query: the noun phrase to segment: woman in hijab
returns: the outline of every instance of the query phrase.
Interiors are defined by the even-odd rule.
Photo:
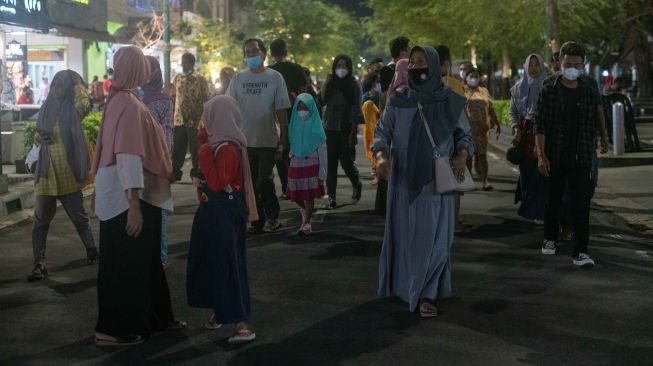
[[[511,100],[509,115],[514,136],[512,142],[513,146],[518,146],[521,157],[519,167],[520,174],[515,192],[515,203],[522,201],[517,213],[526,219],[541,223],[544,218],[544,197],[545,191],[544,186],[545,178],[538,172],[535,148],[535,134],[533,128],[533,122],[537,112],[537,105],[540,91],[547,75],[543,59],[540,55],[532,54],[526,58],[524,66],[524,75],[511,89]]]
[[[82,127],[81,121],[90,110],[90,98],[82,82],[81,76],[70,70],[64,70],[55,74],[47,100],[41,108],[36,125],[37,132],[35,139],[41,144],[35,174],[35,188],[34,223],[32,233],[32,240],[35,266],[28,280],[38,280],[49,276],[45,261],[46,239],[50,224],[56,212],[56,201],[59,200],[73,223],[86,249],[88,264],[94,263],[97,257],[97,251],[89,223],[89,219],[83,204],[82,188],[90,182],[90,148]]]
[[[353,187],[352,203],[357,203],[361,197],[362,185],[355,162],[358,124],[362,122],[361,113],[361,87],[352,75],[353,70],[351,58],[346,55],[339,55],[334,58],[332,69],[332,74],[328,75],[321,91],[321,97],[326,109],[324,116],[324,123],[327,139],[328,168],[327,177],[327,193],[330,199],[329,208],[336,208],[337,171],[339,161]]]
[[[290,152],[290,164],[288,174],[289,180],[287,194],[290,200],[299,204],[302,222],[298,230],[299,235],[310,235],[312,231],[311,221],[314,210],[314,200],[324,196],[324,187],[323,183],[326,177],[327,155],[325,141],[326,137],[316,103],[310,94],[302,93],[295,100],[291,116],[291,121],[289,126]]]
[[[218,329],[224,324],[235,324],[234,334],[227,341],[232,344],[253,341],[256,336],[247,323],[250,317],[250,295],[248,281],[245,242],[248,222],[257,221],[258,217],[247,152],[247,141],[240,129],[242,117],[237,102],[230,96],[221,95],[213,98],[205,104],[203,117],[208,141],[199,149],[200,187],[197,192],[200,205],[194,217],[188,257],[187,278],[187,294],[189,305],[193,307],[212,309],[213,314],[204,326],[209,329]]]
[[[100,222],[100,260],[97,283],[98,291],[98,320],[96,329],[96,345],[125,346],[139,343],[152,334],[168,329],[183,328],[186,324],[174,319],[170,301],[170,295],[165,273],[160,260],[161,236],[161,209],[172,210],[172,200],[170,188],[172,173],[171,161],[163,130],[145,105],[140,101],[135,92],[138,85],[144,85],[150,74],[149,64],[139,47],[129,46],[118,49],[114,57],[115,75],[107,101],[98,137],[93,166],[95,174],[95,210]]]
[[[150,69],[150,74],[148,80],[141,88],[143,95],[142,100],[159,124],[163,129],[166,140],[168,153],[171,157],[173,144],[173,105],[172,98],[164,91],[162,73],[158,59],[152,56],[146,56]],[[161,261],[165,268],[167,265],[168,250],[167,229],[167,211],[162,209],[161,254]]]
[[[417,310],[423,319],[438,316],[436,300],[451,297],[451,250],[454,234],[454,199],[452,194],[439,194],[436,189],[433,153],[418,107],[422,107],[424,115],[441,155],[450,157],[452,170],[458,179],[462,179],[467,161],[474,148],[470,132],[470,127],[464,110],[465,98],[453,92],[442,83],[439,57],[434,48],[418,46],[412,49],[410,56],[408,90],[402,93],[396,93],[389,101],[377,127],[373,149],[378,157],[377,170],[382,178],[389,178],[388,205],[383,245],[380,259],[379,282],[379,296],[396,295],[408,303],[410,312]]]

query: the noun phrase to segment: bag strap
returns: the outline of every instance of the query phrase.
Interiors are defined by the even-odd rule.
[[[419,101],[417,105],[418,107],[418,111],[419,113],[424,126],[428,137],[433,149],[436,150],[438,147],[435,142],[427,122],[423,112],[421,103]]]

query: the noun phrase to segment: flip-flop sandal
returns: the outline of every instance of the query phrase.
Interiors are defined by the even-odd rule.
[[[172,330],[177,329],[181,329],[187,327],[187,322],[182,321],[178,320],[173,320],[168,323],[167,329]]]
[[[437,317],[438,313],[437,309],[434,305],[427,302],[422,302],[419,306],[419,314],[421,318],[430,318]]]
[[[124,337],[112,337],[108,335],[104,335],[96,334],[95,341],[96,346],[129,346],[138,344],[143,342],[144,338],[138,335],[131,335]]]
[[[252,341],[256,338],[256,334],[250,330],[248,329],[241,329],[237,331],[228,339],[228,344],[239,344],[246,343]]]

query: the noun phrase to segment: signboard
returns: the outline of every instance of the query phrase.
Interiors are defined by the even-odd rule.
[[[0,23],[4,23],[36,28],[40,28],[45,29],[49,28],[49,19],[46,4],[47,0],[0,0]]]
[[[63,49],[52,50],[42,49],[30,49],[27,53],[27,60],[30,62],[56,61],[65,61],[65,50]]]
[[[5,53],[5,57],[6,61],[27,61],[27,46],[16,42],[11,42],[6,45]]]

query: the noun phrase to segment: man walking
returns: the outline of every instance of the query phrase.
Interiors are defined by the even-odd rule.
[[[273,169],[276,160],[280,160],[283,152],[288,146],[288,110],[290,106],[287,87],[283,77],[279,72],[264,66],[267,50],[263,41],[256,39],[249,39],[244,42],[243,49],[248,68],[234,76],[227,91],[227,95],[232,96],[238,103],[243,117],[241,128],[247,139],[252,181],[254,182],[259,220],[251,224],[250,234],[262,234],[267,219],[272,231],[278,230],[282,225],[279,219],[279,203],[275,193],[275,188],[273,180]],[[279,125],[280,136],[275,125]]]
[[[278,72],[282,75],[286,85],[291,105],[293,104],[296,97],[307,90],[307,81],[301,66],[295,63],[286,60],[288,52],[287,45],[283,39],[276,39],[270,45],[271,54],[276,62],[268,67]],[[277,171],[282,185],[282,192],[281,197],[285,199],[288,185],[288,169],[290,161],[289,154],[289,145],[283,153],[282,158],[276,162]],[[290,120],[290,111],[287,119]]]
[[[540,173],[547,177],[544,228],[544,240],[541,250],[543,254],[552,255],[556,253],[556,243],[559,233],[559,216],[561,200],[566,181],[569,187],[575,243],[573,251],[573,264],[579,266],[590,266],[595,264],[588,254],[589,234],[589,218],[591,187],[590,178],[592,162],[592,157],[596,150],[597,124],[603,124],[603,115],[600,105],[600,96],[586,79],[579,77],[584,69],[585,50],[579,43],[567,42],[560,49],[560,60],[562,73],[555,74],[546,79],[539,96],[538,113],[535,120],[538,167]]]
[[[190,150],[192,162],[192,168],[190,172],[191,179],[195,177],[198,171],[197,158],[198,149],[199,145],[197,136],[203,110],[204,104],[210,96],[207,81],[203,76],[194,72],[195,62],[195,57],[189,53],[182,54],[182,66],[183,74],[177,75],[174,80],[173,97],[175,101],[173,141],[173,149],[172,160],[175,182],[182,179],[182,168],[184,163],[187,151]]]

